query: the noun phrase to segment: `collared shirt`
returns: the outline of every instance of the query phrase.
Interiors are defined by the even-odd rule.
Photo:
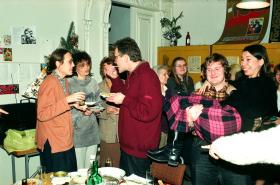
[[[207,88],[203,94],[204,96],[214,99],[221,101],[226,99],[228,97],[228,93],[227,95],[226,91],[228,87],[228,85],[225,85],[221,90],[217,91],[214,86],[212,86],[209,88]]]
[[[55,70],[52,72],[52,75],[56,77],[59,81],[62,86],[63,89],[65,94],[66,94],[67,90],[66,86],[66,82],[65,78],[61,78]]]
[[[186,108],[193,105],[198,104],[202,104],[204,108],[203,109],[201,114],[195,122],[194,120],[194,127],[195,131],[200,138],[210,143],[219,137],[232,134],[240,131],[241,127],[241,119],[240,115],[235,108],[228,105],[222,106],[218,100],[212,99],[205,96],[194,94],[189,95],[191,96],[176,96],[172,97],[169,101],[165,103],[164,108],[166,112],[172,130],[175,130],[181,132],[187,132],[191,131],[190,123],[187,120],[187,115]]]

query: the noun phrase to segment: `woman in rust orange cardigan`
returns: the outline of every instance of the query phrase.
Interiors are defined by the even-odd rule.
[[[41,85],[38,94],[36,137],[37,146],[40,152],[40,157],[41,165],[46,167],[46,172],[65,171],[69,172],[77,170],[77,166],[74,146],[73,143],[73,128],[70,108],[76,108],[84,111],[86,107],[79,106],[79,102],[83,101],[85,98],[84,92],[77,92],[69,95],[68,90],[68,82],[65,77],[72,74],[72,69],[74,66],[71,53],[65,49],[56,49],[51,55],[47,67],[47,71],[48,75]]]

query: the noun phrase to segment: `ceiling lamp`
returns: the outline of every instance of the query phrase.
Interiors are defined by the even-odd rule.
[[[269,6],[270,6],[270,2],[269,4],[266,0],[241,0],[241,2],[237,3],[236,7],[242,9],[258,9],[265,8]]]

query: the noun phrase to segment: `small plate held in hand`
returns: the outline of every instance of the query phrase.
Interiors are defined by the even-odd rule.
[[[90,106],[92,106],[96,104],[98,102],[92,101],[94,102],[85,102],[85,105]]]
[[[86,102],[85,101],[85,105],[90,106],[94,106],[104,101],[100,100],[97,100],[99,101]]]
[[[101,97],[106,98],[110,97],[111,95],[111,93],[103,92],[101,92],[100,95]]]

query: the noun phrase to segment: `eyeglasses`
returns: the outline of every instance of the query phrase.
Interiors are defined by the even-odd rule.
[[[213,72],[217,73],[222,72],[223,67],[219,67],[215,68],[209,68],[205,69],[207,70],[207,73],[212,73]]]
[[[188,66],[185,64],[183,65],[176,65],[175,67],[181,68],[184,67],[184,68]]]

